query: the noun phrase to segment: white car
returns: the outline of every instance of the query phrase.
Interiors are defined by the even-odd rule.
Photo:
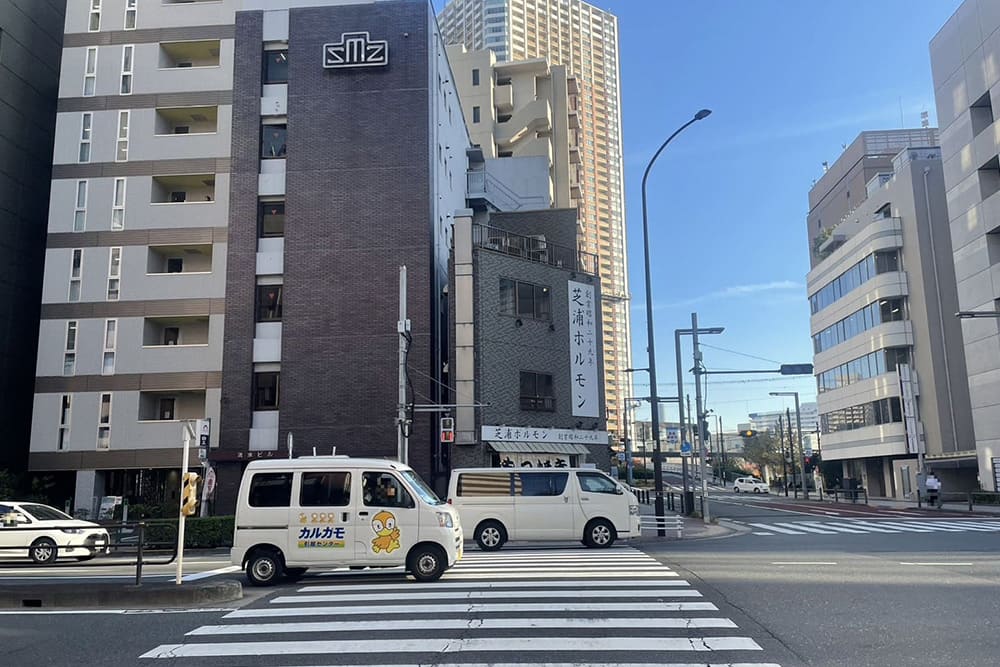
[[[74,558],[78,560],[88,560],[99,554],[108,552],[110,544],[108,531],[94,523],[73,518],[54,508],[37,503],[8,501],[0,501],[0,560],[29,558],[36,563],[43,564],[53,563],[57,558]]]
[[[737,493],[743,492],[762,493],[769,493],[769,486],[764,482],[758,478],[750,477],[737,478],[733,484],[733,491]]]

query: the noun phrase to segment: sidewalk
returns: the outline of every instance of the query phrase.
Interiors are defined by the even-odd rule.
[[[1000,505],[973,504],[971,512],[966,498],[957,498],[949,499],[948,494],[944,494],[943,507],[939,506],[930,507],[926,502],[921,503],[921,507],[919,508],[915,500],[903,500],[894,498],[869,496],[868,506],[881,509],[900,510],[915,510],[920,509],[929,511],[935,511],[942,510],[950,512],[958,512],[970,514],[978,514],[990,516],[1000,516]],[[836,503],[831,498],[824,494],[823,503],[833,506],[858,504],[864,506],[863,494],[856,504],[842,499]],[[819,502],[815,493],[810,491],[810,502]]]
[[[43,582],[0,582],[0,609],[67,608],[84,608],[105,607],[134,608],[194,606],[213,603],[229,602],[243,598],[242,584],[236,581],[186,583],[179,586],[172,582],[147,583],[140,586],[118,583],[86,583],[64,582]]]
[[[645,545],[662,544],[684,540],[713,539],[742,534],[743,530],[725,520],[718,523],[705,523],[700,517],[690,517],[681,515],[677,512],[666,509],[665,514],[668,519],[676,517],[680,518],[683,525],[680,539],[676,535],[676,530],[668,528],[665,537],[659,537],[655,529],[643,529],[637,543]],[[653,502],[649,504],[640,504],[640,517],[655,517],[655,508]]]

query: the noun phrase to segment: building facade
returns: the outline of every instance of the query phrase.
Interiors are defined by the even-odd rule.
[[[779,419],[784,421],[786,417],[786,410],[772,411],[752,413],[748,414],[749,421],[746,428],[762,431],[776,431]],[[817,402],[802,402],[799,407],[799,415],[803,435],[817,431],[819,427],[819,414]],[[791,415],[793,430],[797,427],[796,416],[792,408]]]
[[[617,17],[580,0],[451,0],[440,15],[442,30],[448,44],[463,44],[470,50],[491,49],[499,62],[512,62],[543,58],[553,65],[565,65],[568,76],[577,79],[579,91],[570,114],[571,144],[579,147],[580,161],[570,173],[570,185],[580,187],[578,229],[580,250],[598,255],[598,272],[603,290],[602,309],[606,400],[608,429],[619,437],[626,399],[632,395],[630,377],[624,370],[631,367],[631,341],[622,158],[620,75]]]
[[[595,466],[605,471],[610,468],[609,441],[604,418],[600,324],[600,286],[594,255],[576,250],[576,209],[558,209],[490,214],[487,218],[475,217],[471,209],[456,214],[453,271],[455,354],[452,362],[457,404],[452,463],[454,467],[536,467]]]
[[[0,75],[4,83],[0,104],[5,120],[0,126],[0,226],[4,231],[0,244],[0,379],[0,423],[5,424],[8,436],[0,449],[0,469],[18,472],[27,470],[42,281],[59,74],[66,0],[41,0],[29,3],[0,0]]]
[[[991,0],[966,0],[929,43],[942,152],[958,295],[957,310],[985,312],[993,317],[961,320],[962,329],[980,480],[983,489],[1000,491],[1000,318],[1000,253],[1000,141],[997,134],[1000,105],[1000,6]]]
[[[911,497],[918,485],[919,455],[951,491],[975,488],[976,472],[968,390],[960,329],[956,320],[957,296],[945,202],[941,155],[935,129],[862,132],[809,192],[808,235],[812,270],[807,275],[823,460],[843,462],[843,478],[858,480],[874,496]]]
[[[124,495],[133,502],[172,503],[178,490],[183,421],[208,418],[212,425],[207,457],[217,477],[215,512],[231,511],[242,468],[249,459],[286,455],[286,437],[293,433],[295,453],[327,452],[380,456],[396,456],[398,266],[408,266],[410,400],[446,401],[446,287],[451,211],[463,207],[468,138],[431,6],[422,0],[355,3],[335,0],[236,0],[150,3],[106,0],[70,4],[66,19],[31,448],[31,469],[73,473],[77,508],[88,509],[101,495]],[[419,415],[410,427],[410,461],[427,479],[447,470],[430,417]]]

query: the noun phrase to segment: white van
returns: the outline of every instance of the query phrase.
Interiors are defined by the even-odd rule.
[[[231,562],[243,569],[253,585],[271,585],[283,576],[300,577],[308,568],[404,566],[417,581],[436,580],[462,556],[463,535],[457,512],[439,499],[412,468],[394,461],[333,456],[251,461],[245,470],[238,495]]]
[[[609,476],[595,469],[530,469],[479,468],[452,470],[447,501],[459,511],[463,524],[472,528],[472,534],[481,549],[487,551],[499,550],[507,540],[581,540],[589,547],[609,547],[619,538],[639,537],[639,510],[637,496]]]

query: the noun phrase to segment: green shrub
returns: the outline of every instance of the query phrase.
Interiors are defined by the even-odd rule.
[[[218,516],[216,517],[192,517],[185,520],[185,548],[210,548],[231,547],[234,529],[234,516]],[[149,523],[145,530],[145,542],[147,546],[154,546],[158,549],[163,549],[177,540],[177,520],[156,520]]]

